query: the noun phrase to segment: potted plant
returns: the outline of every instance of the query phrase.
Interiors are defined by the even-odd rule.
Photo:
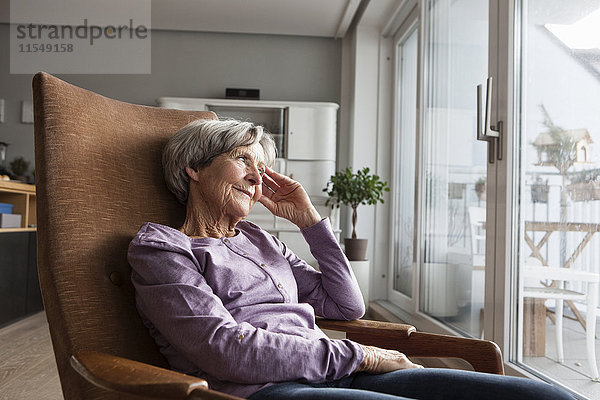
[[[341,204],[352,207],[352,223],[353,227],[351,239],[345,238],[345,251],[349,260],[354,261],[361,261],[365,259],[367,244],[367,239],[358,239],[356,234],[357,214],[357,209],[359,205],[375,205],[377,202],[384,203],[383,196],[383,191],[390,191],[386,182],[380,180],[379,176],[373,174],[369,174],[370,170],[366,167],[356,173],[352,173],[352,168],[348,167],[344,171],[338,172],[330,177],[326,187],[322,190],[327,193],[329,197],[325,204],[330,205],[332,208],[337,207]]]
[[[476,181],[475,186],[475,191],[477,196],[480,201],[485,201],[486,199],[486,177],[481,177]]]
[[[466,184],[462,183],[450,182],[448,184],[448,198],[451,199],[462,199],[466,185]]]
[[[15,179],[25,181],[25,174],[27,173],[29,166],[30,163],[27,161],[22,157],[17,157],[11,162],[10,163],[10,168],[14,175],[15,175]]]
[[[538,176],[535,181],[531,186],[531,195],[533,203],[547,203],[548,201],[549,189],[548,180],[544,181]]]
[[[600,200],[600,169],[591,169],[580,171],[570,174],[569,179],[570,183],[567,187],[570,196],[573,201],[581,201]]]

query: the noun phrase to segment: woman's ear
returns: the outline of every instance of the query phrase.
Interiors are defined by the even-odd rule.
[[[186,166],[185,169],[187,174],[190,178],[192,180],[198,182],[199,180],[198,171]]]

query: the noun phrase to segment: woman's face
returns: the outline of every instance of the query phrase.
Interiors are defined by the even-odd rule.
[[[261,187],[264,170],[264,153],[261,145],[257,143],[253,145],[238,147],[228,153],[222,154],[215,158],[209,166],[203,168],[198,171],[198,179],[201,195],[210,205],[230,216],[241,219],[247,217],[251,209],[262,195]]]

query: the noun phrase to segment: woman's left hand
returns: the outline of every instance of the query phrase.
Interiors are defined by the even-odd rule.
[[[424,368],[422,365],[416,364],[409,360],[406,355],[397,351],[380,348],[374,346],[360,345],[363,351],[364,356],[363,360],[355,372],[364,372],[372,374],[380,374],[405,369]]]
[[[322,218],[315,208],[300,183],[284,175],[278,173],[270,168],[266,168],[263,180],[262,196],[258,201],[276,216],[284,218],[295,224],[301,229],[318,223]]]

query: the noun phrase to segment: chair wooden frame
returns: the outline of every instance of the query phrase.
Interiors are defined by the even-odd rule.
[[[499,347],[494,342],[481,340],[418,332],[410,325],[367,320],[347,321],[316,319],[320,328],[346,333],[347,338],[363,344],[398,350],[410,357],[436,357],[457,358],[468,362],[476,371],[497,374],[504,374],[502,358]],[[131,360],[93,351],[84,351],[71,356],[71,365],[80,375],[93,384],[104,389],[124,395],[130,395],[148,398],[188,399],[239,399],[239,398],[211,390],[205,380]]]

